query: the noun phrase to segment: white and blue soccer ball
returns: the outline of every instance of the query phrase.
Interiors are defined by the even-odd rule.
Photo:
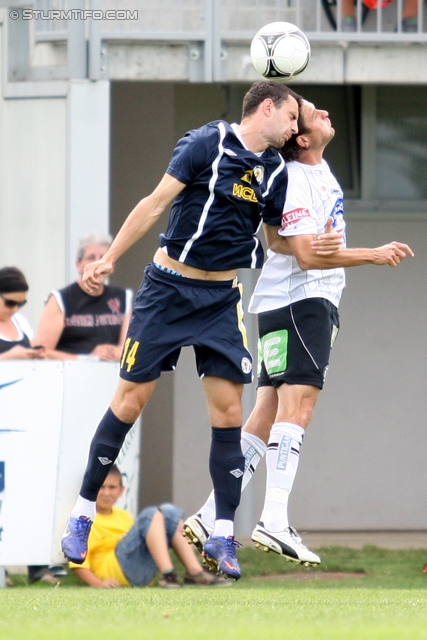
[[[258,73],[268,79],[286,83],[299,75],[305,70],[310,60],[311,50],[309,41],[305,34],[294,24],[286,22],[275,22],[263,26],[255,35],[251,43],[250,52],[252,63]]]

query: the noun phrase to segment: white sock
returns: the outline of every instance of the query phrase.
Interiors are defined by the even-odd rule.
[[[77,518],[83,515],[84,516],[88,517],[93,520],[96,514],[96,502],[90,501],[84,498],[79,495],[75,504],[71,511],[71,515]]]
[[[245,457],[245,469],[242,481],[242,492],[253,476],[259,461],[265,456],[267,449],[267,445],[258,436],[242,431],[241,440],[241,444],[242,452]]]
[[[200,515],[203,521],[208,527],[213,528],[215,523],[215,497],[214,490],[212,490],[208,497],[207,501],[205,503],[198,512]]]
[[[267,450],[267,446],[258,436],[242,431],[241,438],[241,444],[242,452],[245,457],[245,468],[242,480],[242,491],[247,485],[254,473],[259,462],[265,454]],[[212,529],[215,523],[215,497],[213,489],[207,500],[199,512],[204,523]]]
[[[233,521],[229,520],[224,520],[220,519],[215,521],[214,529],[212,535],[226,537],[233,536],[234,526]]]
[[[278,422],[273,425],[269,439],[266,457],[267,473],[266,492],[264,506],[260,520],[268,531],[279,532],[289,527],[287,508],[289,497],[296,474],[299,460],[299,452],[304,436],[304,429],[298,425],[287,422]]]

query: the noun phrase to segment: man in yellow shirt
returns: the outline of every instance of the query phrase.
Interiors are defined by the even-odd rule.
[[[162,573],[157,585],[166,588],[176,588],[181,586],[175,572],[169,550],[173,549],[186,570],[184,584],[202,586],[210,585],[223,586],[231,585],[232,581],[214,575],[203,569],[192,549],[183,537],[183,511],[173,504],[165,503],[157,507],[147,507],[139,515],[135,524],[130,514],[113,506],[124,491],[120,470],[113,465],[97,496],[96,505],[96,514],[89,538],[87,555],[83,564],[69,563],[70,568],[89,586],[100,588],[111,588],[123,586],[144,586],[150,584],[158,572]]]

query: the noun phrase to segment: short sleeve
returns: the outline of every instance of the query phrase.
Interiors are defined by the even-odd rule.
[[[283,236],[308,235],[317,233],[317,217],[314,209],[312,203],[311,189],[307,178],[302,172],[293,172],[290,176],[285,202],[280,225],[279,234]]]
[[[132,311],[133,305],[133,293],[132,289],[126,289],[125,308],[125,312],[126,314]]]
[[[218,128],[213,122],[198,129],[189,131],[178,141],[166,172],[184,184],[190,184],[195,178],[208,164],[212,164],[214,153],[218,150],[219,132]]]

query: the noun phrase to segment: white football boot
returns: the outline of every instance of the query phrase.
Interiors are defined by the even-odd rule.
[[[305,566],[316,566],[322,561],[318,556],[306,548],[302,543],[302,539],[294,528],[290,527],[281,532],[270,532],[265,528],[263,523],[259,522],[256,526],[251,537],[257,548],[263,547],[265,552],[272,551],[285,557],[286,561],[292,562],[296,564],[302,564]]]
[[[201,555],[203,554],[203,547],[206,541],[213,532],[213,528],[203,522],[200,512],[191,516],[186,519],[183,526],[184,532],[184,536],[188,538],[189,544],[193,544]],[[202,562],[205,563],[204,557]]]

